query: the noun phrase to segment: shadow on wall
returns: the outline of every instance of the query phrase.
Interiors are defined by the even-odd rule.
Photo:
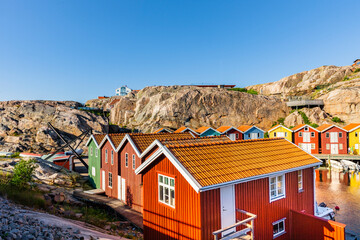
[[[129,186],[127,186],[126,195],[126,204],[131,207],[132,207],[133,203],[133,194],[132,194]]]

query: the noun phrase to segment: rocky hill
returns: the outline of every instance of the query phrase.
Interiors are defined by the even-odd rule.
[[[81,104],[76,102],[44,101],[5,101],[0,103],[0,116],[1,120],[0,127],[0,151],[25,151],[46,152],[54,149],[61,143],[53,131],[48,127],[47,123],[50,122],[56,128],[67,133],[67,137],[71,138],[75,135],[79,135],[84,131],[91,127],[96,132],[105,132],[107,129],[107,119],[94,114],[71,108],[81,106]]]
[[[120,97],[119,100],[111,110],[109,122],[130,128],[138,129],[145,132],[149,132],[161,127],[166,127],[175,129],[181,126],[189,126],[195,128],[202,126],[209,126],[218,127],[222,125],[230,125],[237,126],[243,124],[255,124],[261,127],[266,128],[270,127],[272,123],[278,119],[287,116],[290,111],[281,100],[273,97],[255,95],[223,89],[213,88],[200,88],[188,86],[176,86],[162,87],[149,87],[145,88],[136,94]],[[96,100],[91,100],[88,104],[96,105]],[[105,106],[104,100],[99,100]],[[108,102],[113,100],[107,99]]]

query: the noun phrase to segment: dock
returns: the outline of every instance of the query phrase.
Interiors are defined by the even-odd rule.
[[[111,208],[129,221],[134,225],[139,228],[143,230],[143,217],[142,213],[136,211],[130,208],[120,200],[112,198],[110,198],[104,195],[91,194],[81,191],[74,191],[73,196],[77,198],[77,199],[84,200],[92,202],[103,205],[106,205]]]
[[[312,154],[316,157],[323,160],[345,160],[356,161],[360,161],[360,155],[341,154]]]
[[[322,99],[318,99],[314,100],[302,99],[304,100],[291,100],[287,102],[286,103],[288,107],[299,109],[298,108],[306,107],[310,108],[311,107],[321,107],[321,109],[324,105],[324,103]]]

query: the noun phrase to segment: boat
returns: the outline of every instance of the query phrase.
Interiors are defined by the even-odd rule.
[[[39,154],[25,152],[21,152],[19,156],[25,158],[33,158],[40,157],[43,155]]]
[[[326,206],[327,205],[323,202],[318,205],[317,206],[317,201],[316,203],[316,207],[315,216],[328,220],[335,220],[335,214],[334,210]]]
[[[344,168],[343,164],[342,164],[338,161],[334,160],[330,160],[330,165],[331,169],[335,169],[340,170],[342,171]]]
[[[75,152],[79,155],[81,155],[83,153],[83,149],[76,149]],[[67,151],[66,150],[65,155],[74,155],[73,151]]]
[[[14,154],[10,152],[0,152],[0,156],[3,157],[8,157]]]
[[[340,160],[340,162],[343,166],[343,169],[347,171],[350,170],[360,171],[359,170],[359,165],[351,161],[347,160]]]

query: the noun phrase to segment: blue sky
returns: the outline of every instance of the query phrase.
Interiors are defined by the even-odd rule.
[[[127,1],[63,0],[32,1],[0,0],[0,100],[27,99],[74,100],[82,102],[103,95],[113,95],[116,88],[124,84],[136,90],[152,85],[210,84],[235,84],[239,87],[275,81],[292,74],[324,65],[350,65],[355,58],[360,58],[359,45],[360,40],[359,21],[360,0],[336,1],[331,0],[323,1],[227,1],[187,1],[183,0],[153,1],[143,1],[131,0]]]

